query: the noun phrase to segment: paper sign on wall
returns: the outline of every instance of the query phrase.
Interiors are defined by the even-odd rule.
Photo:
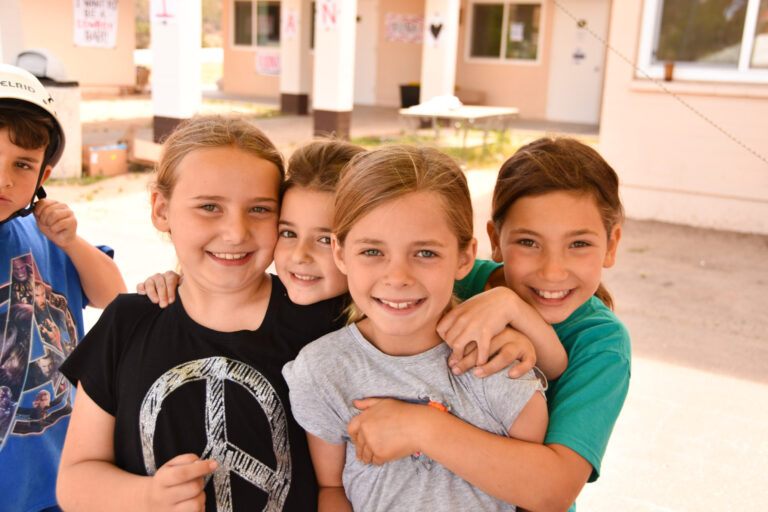
[[[85,46],[111,48],[116,47],[116,40],[118,21],[118,0],[74,0],[74,45],[79,46]]]
[[[289,8],[284,8],[282,16],[283,16],[283,25],[281,35],[285,40],[293,40],[298,37],[299,27],[299,13],[297,9]]]
[[[341,8],[337,0],[321,0],[317,2],[317,11],[316,15],[318,18],[320,28],[324,30],[337,30],[340,20]]]
[[[444,32],[444,23],[443,18],[438,12],[428,17],[426,29],[428,40],[434,46],[441,46],[444,39],[441,34]]]
[[[520,42],[524,41],[524,23],[520,22],[515,22],[510,25],[509,34],[509,38],[510,42]]]
[[[424,17],[417,15],[410,15],[391,13],[387,13],[385,17],[385,38],[389,41],[394,41],[414,43],[421,43],[423,39],[423,31]]]
[[[178,21],[178,0],[150,0],[150,22],[154,23],[157,22],[164,24],[176,24]]]
[[[258,50],[255,55],[255,64],[256,72],[263,75],[280,75],[280,52],[275,50]]]

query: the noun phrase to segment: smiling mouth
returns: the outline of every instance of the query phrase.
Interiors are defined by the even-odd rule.
[[[566,290],[550,291],[537,289],[533,289],[534,293],[540,297],[544,299],[551,300],[559,300],[563,299],[569,295],[573,291],[570,289]]]
[[[228,253],[212,252],[208,253],[216,258],[224,260],[235,261],[244,259],[249,256],[250,253],[246,252],[238,253]]]
[[[321,279],[320,277],[304,274],[299,274],[291,272],[289,272],[292,277],[298,280],[306,282],[316,281]]]
[[[401,301],[395,301],[379,298],[374,298],[376,301],[390,308],[397,310],[405,310],[419,305],[424,302],[425,299],[421,299]]]

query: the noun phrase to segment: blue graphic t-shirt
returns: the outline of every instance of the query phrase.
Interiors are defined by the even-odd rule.
[[[58,368],[83,336],[82,310],[87,303],[74,265],[65,253],[40,233],[33,216],[15,219],[0,226],[0,466],[3,476],[0,480],[0,510],[36,511],[55,505],[55,482],[62,447],[74,398],[74,390]]]

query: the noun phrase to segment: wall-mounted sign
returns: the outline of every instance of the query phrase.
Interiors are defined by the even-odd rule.
[[[286,40],[293,40],[298,37],[299,29],[299,13],[297,9],[289,8],[284,8],[282,16],[283,18],[283,23],[281,36]]]
[[[324,30],[336,30],[340,21],[341,8],[337,0],[321,0],[317,2],[317,10],[316,15],[318,18],[320,28]]]
[[[255,67],[257,73],[265,75],[280,75],[280,50],[258,50],[255,55]]]
[[[118,0],[74,0],[74,45],[79,46],[85,46],[111,48],[116,47],[116,40],[118,21]]]
[[[427,26],[426,28],[428,40],[433,46],[441,46],[444,39],[442,35],[444,31],[444,23],[443,18],[440,13],[436,13],[429,16],[427,20]]]
[[[178,0],[150,0],[150,23],[175,24],[178,22]]]
[[[412,43],[422,43],[423,37],[423,33],[424,17],[417,15],[411,15],[392,13],[385,14],[385,36],[386,40]]]

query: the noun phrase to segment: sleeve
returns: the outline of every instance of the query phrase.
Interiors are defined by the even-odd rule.
[[[566,371],[558,380],[555,392],[549,396],[550,422],[544,444],[561,444],[575,451],[592,465],[593,471],[589,479],[590,483],[598,478],[602,459],[615,423],[622,408],[628,391],[630,375],[630,359],[620,351],[612,350],[596,350],[584,357],[572,358]],[[621,331],[613,336],[627,336],[626,331]]]
[[[514,423],[517,417],[535,393],[545,391],[539,379],[531,369],[519,378],[513,379],[508,377],[509,367],[479,381],[483,384],[486,402],[491,413],[499,422],[503,426],[504,432],[508,432]]]
[[[490,276],[495,270],[503,265],[490,260],[486,260],[476,259],[472,269],[468,275],[464,278],[454,283],[454,294],[462,300],[465,300],[484,291],[485,286]]]
[[[116,411],[116,397],[115,380],[119,359],[119,352],[118,347],[120,340],[118,335],[121,330],[118,325],[122,299],[118,297],[103,311],[97,322],[73,351],[62,364],[60,368],[61,373],[75,386],[80,382],[90,398],[106,412],[114,416]]]
[[[283,368],[282,373],[289,387],[289,398],[294,418],[304,430],[332,444],[341,444],[348,440],[346,429],[350,414],[342,389],[329,374],[329,370],[322,365],[322,361],[330,359],[321,357],[325,352],[318,350],[317,340],[304,348],[294,361],[288,362]]]

